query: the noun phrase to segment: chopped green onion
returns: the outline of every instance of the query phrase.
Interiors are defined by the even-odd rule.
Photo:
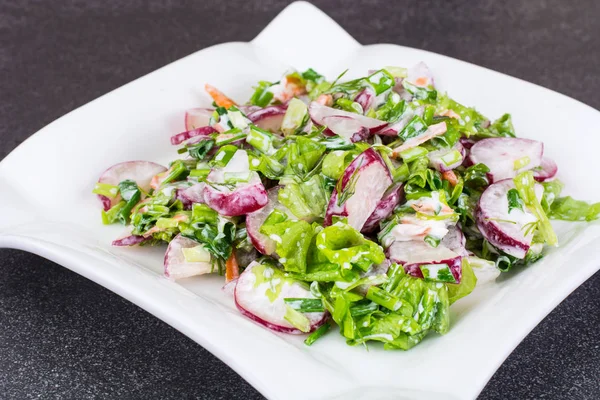
[[[286,304],[293,308],[295,310],[302,313],[311,312],[325,312],[321,299],[299,298],[285,298],[284,300]]]
[[[408,163],[413,161],[427,154],[428,154],[428,150],[422,147],[418,146],[413,148],[409,149],[403,151],[399,154],[405,163]]]
[[[211,256],[209,252],[205,248],[202,244],[194,247],[188,248],[181,248],[186,262],[211,262]]]
[[[405,78],[407,75],[407,69],[402,67],[392,66],[387,66],[383,68],[391,75],[396,78]]]
[[[440,244],[441,240],[441,239],[434,237],[430,235],[427,235],[424,239],[424,241],[432,247],[435,248]]]
[[[166,175],[162,181],[160,186],[163,187],[168,183],[176,180],[187,171],[187,167],[182,160],[176,160],[171,166],[167,172],[166,170]]]
[[[228,184],[233,184],[243,182],[247,182],[249,181],[251,177],[251,173],[249,172],[225,172],[223,175],[225,183]]]
[[[95,186],[92,192],[92,193],[104,196],[112,199],[116,197],[119,193],[119,187],[117,186],[112,185],[98,182]]]
[[[220,147],[245,138],[246,134],[241,130],[237,128],[227,131],[217,136],[214,144],[218,147]]]
[[[434,264],[420,265],[419,268],[421,271],[425,280],[449,283],[456,283],[456,280],[451,271],[449,265],[444,263]]]
[[[459,151],[454,149],[448,153],[447,153],[440,158],[443,163],[447,166],[449,166],[458,162],[462,160],[462,155]]]
[[[310,320],[306,316],[299,312],[295,310],[290,306],[286,304],[286,312],[283,318],[296,328],[305,333],[310,331]]]
[[[238,148],[232,145],[226,145],[222,147],[218,151],[214,156],[212,161],[215,167],[225,167],[238,149]]]
[[[189,178],[190,177],[198,178],[198,180],[201,180],[207,177],[209,174],[211,170],[210,168],[207,168],[203,169],[196,169],[190,170]]]
[[[308,109],[305,103],[300,100],[294,97],[289,103],[281,125],[281,130],[285,136],[293,135],[305,124],[308,119]]]
[[[218,220],[218,216],[217,212],[212,209],[207,205],[198,203],[194,203],[192,206],[192,218],[193,222],[203,223],[210,224],[216,224]]]
[[[518,159],[514,161],[514,170],[518,170],[526,166],[530,163],[531,160],[530,157],[526,156],[523,157]]]
[[[250,130],[246,138],[246,142],[261,152],[265,154],[272,154],[274,151],[273,143],[274,137],[270,132],[263,130],[259,128],[252,124]]]
[[[259,86],[255,88],[255,92],[250,99],[250,104],[255,105],[261,107],[266,107],[270,103],[274,96],[274,94],[270,91],[270,87],[274,84],[266,81],[260,81]]]
[[[343,110],[363,115],[363,110],[362,106],[358,103],[353,101],[352,100],[341,97],[341,98],[337,99],[335,103],[336,106]]]
[[[119,216],[120,212],[127,204],[128,203],[123,200],[118,203],[106,211],[102,210],[102,222],[106,225],[111,224],[117,221]]]
[[[307,337],[304,343],[308,346],[310,346],[317,340],[323,336],[331,327],[330,323],[325,323]]]
[[[394,312],[398,311],[402,314],[407,316],[411,316],[413,311],[411,305],[383,290],[375,286],[370,286],[367,292],[366,298]]]
[[[234,128],[241,129],[243,129],[247,127],[250,122],[242,113],[241,111],[237,110],[237,107],[234,111],[232,106],[228,111],[228,116],[230,121]]]

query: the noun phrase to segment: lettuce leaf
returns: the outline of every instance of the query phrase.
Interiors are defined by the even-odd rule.
[[[276,241],[276,250],[280,262],[286,271],[304,274],[307,269],[307,259],[309,250],[314,237],[320,228],[318,224],[311,224],[305,221],[287,221],[268,225],[264,223],[259,231]]]
[[[592,204],[567,196],[555,199],[551,204],[548,215],[552,219],[571,221],[592,221],[600,218],[600,202]]]
[[[450,283],[446,284],[448,291],[449,303],[452,304],[458,300],[470,294],[474,289],[477,283],[477,279],[467,258],[463,258],[462,263],[462,273],[461,282],[457,284]]]

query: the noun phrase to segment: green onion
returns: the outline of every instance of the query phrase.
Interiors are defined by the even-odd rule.
[[[92,193],[104,196],[112,199],[116,197],[119,193],[119,187],[117,186],[112,185],[98,182],[95,186],[92,192]]]
[[[102,222],[106,225],[111,224],[117,221],[120,212],[126,205],[128,203],[122,200],[107,211],[102,210]]]
[[[231,107],[228,111],[228,116],[230,121],[234,128],[241,129],[243,129],[247,127],[250,122],[242,113],[241,111],[240,111],[236,108]]]
[[[258,87],[255,87],[255,91],[250,100],[250,104],[255,105],[261,107],[266,107],[270,103],[274,96],[274,95],[269,89],[273,84],[269,82],[265,81],[260,81]]]
[[[379,309],[379,305],[373,302],[369,302],[365,304],[356,304],[350,307],[350,312],[352,317],[358,317],[370,314],[378,310]]]
[[[433,237],[434,236],[428,235],[424,238],[424,241],[432,247],[435,248],[440,244],[441,240],[441,239]]]
[[[420,135],[427,130],[427,126],[424,120],[419,116],[415,115],[407,125],[403,129],[398,136],[406,141],[411,138],[416,137]]]
[[[211,256],[209,252],[205,249],[203,245],[199,245],[191,248],[182,248],[183,255],[186,262],[211,262]]]
[[[192,207],[192,220],[197,223],[216,224],[218,220],[218,216],[217,212],[212,209],[208,206],[204,204],[194,203]]]
[[[413,148],[403,151],[399,154],[405,163],[408,163],[413,161],[427,154],[428,154],[428,150],[422,147],[418,146]]]
[[[218,135],[216,138],[215,145],[218,147],[220,147],[245,138],[246,134],[242,130],[235,128]]]
[[[518,159],[514,161],[514,170],[518,170],[526,166],[530,163],[531,160],[530,157],[526,156],[523,157]]]
[[[238,149],[238,148],[232,145],[226,145],[221,147],[215,155],[212,160],[215,167],[225,167]]]
[[[366,298],[392,311],[400,311],[401,314],[408,316],[412,315],[412,306],[382,289],[375,286],[371,286],[367,292]]]
[[[343,110],[363,115],[363,110],[362,106],[358,103],[348,99],[342,97],[338,99],[337,99],[335,103],[336,106]]]
[[[166,170],[166,176],[162,181],[160,186],[163,187],[168,183],[176,180],[187,171],[187,167],[185,165],[182,160],[176,160],[171,166],[167,172]]]
[[[246,142],[261,152],[265,154],[270,154],[274,152],[273,142],[274,138],[270,132],[263,130],[259,128],[252,124],[250,130],[246,138]]]
[[[299,298],[285,298],[284,300],[286,304],[293,308],[296,311],[305,313],[308,312],[325,312],[321,299]]]
[[[310,331],[310,321],[306,316],[299,312],[295,310],[290,306],[286,304],[286,312],[283,318],[296,328],[305,333]]]
[[[308,109],[305,103],[300,100],[294,97],[289,103],[281,125],[281,130],[285,136],[293,135],[295,133],[305,124],[308,119]]]
[[[119,212],[117,216],[120,221],[125,225],[128,223],[132,208],[141,200],[141,191],[135,182],[131,180],[125,180],[119,183],[119,190],[123,199],[127,202]]]
[[[190,177],[198,178],[198,180],[201,180],[207,177],[209,174],[211,170],[210,168],[205,168],[207,169],[196,169],[190,170],[189,178]]]
[[[225,172],[223,175],[225,183],[228,184],[233,184],[243,182],[247,182],[250,180],[251,176],[250,172]]]
[[[304,343],[308,346],[310,346],[317,340],[323,336],[331,327],[330,323],[325,323],[307,337]]]
[[[419,268],[421,271],[425,280],[428,281],[433,281],[449,283],[456,283],[456,280],[453,275],[448,264],[442,263],[440,264],[436,264],[420,265]]]
[[[449,166],[458,162],[462,160],[462,154],[457,150],[453,150],[448,153],[447,153],[440,158],[443,163],[447,166]]]
[[[159,218],[156,222],[156,226],[161,229],[177,228],[179,223],[180,222],[173,218]]]
[[[383,68],[391,75],[396,78],[405,78],[407,75],[407,69],[402,67],[392,66],[387,66]]]

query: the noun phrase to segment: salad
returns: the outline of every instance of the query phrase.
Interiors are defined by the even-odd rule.
[[[212,108],[192,108],[185,113],[185,131],[171,137],[171,144],[178,147],[179,158],[165,166],[148,161],[131,161],[113,165],[100,176],[93,192],[101,199],[103,224],[119,223],[128,226],[127,234],[113,242],[113,246],[144,246],[168,243],[164,261],[164,276],[174,280],[212,273],[222,275],[240,313],[272,330],[293,334],[309,334],[304,342],[309,346],[336,324],[349,345],[383,342],[385,349],[411,349],[432,331],[443,334],[450,330],[449,307],[477,286],[492,282],[503,272],[524,267],[544,256],[544,247],[559,245],[550,220],[589,221],[600,217],[600,205],[560,196],[563,185],[556,179],[557,165],[544,154],[543,142],[517,138],[509,113],[493,121],[436,90],[431,72],[423,62],[409,69],[390,67],[372,71],[360,79],[344,80],[344,72],[331,82],[314,70],[287,73],[277,82],[259,81],[247,103],[239,104],[208,84],[205,89],[214,101]]]

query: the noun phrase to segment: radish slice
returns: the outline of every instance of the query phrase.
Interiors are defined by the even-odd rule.
[[[211,108],[194,108],[186,111],[185,116],[185,123],[186,131],[191,131],[201,127],[204,127],[208,125],[211,117],[215,110]]]
[[[187,262],[184,256],[183,249],[188,248],[193,248],[201,245],[200,243],[180,235],[177,235],[169,244],[164,259],[164,275],[168,278],[175,280],[208,273],[211,273],[213,268],[211,262]]]
[[[426,64],[421,62],[408,69],[407,74],[406,80],[410,83],[414,85],[419,87],[423,87],[434,86],[434,82],[433,75]]]
[[[206,185],[204,182],[199,182],[189,187],[176,190],[176,199],[181,200],[184,205],[187,209],[191,208],[192,204],[197,203],[205,203],[203,193],[204,189]]]
[[[458,167],[463,163],[466,151],[460,143],[457,143],[451,148],[442,149],[427,153],[430,167],[442,172],[450,171]]]
[[[460,137],[459,141],[465,149],[469,150],[477,143],[475,140],[464,137]]]
[[[143,236],[131,235],[127,236],[119,239],[117,239],[112,242],[112,246],[118,246],[116,247],[127,246],[132,246],[137,245],[147,240],[149,240]]]
[[[249,162],[247,153],[243,150],[237,150],[234,155],[228,163],[226,167],[212,170],[207,178],[207,183],[203,190],[204,201],[209,206],[220,214],[226,216],[237,216],[247,214],[258,210],[267,204],[268,200],[267,193],[258,174],[249,170]],[[250,178],[245,182],[240,182],[233,185],[225,185],[225,173],[236,173],[247,174]]]
[[[205,137],[209,135],[217,132],[213,127],[209,126],[202,126],[204,127],[197,128],[180,133],[172,136],[170,140],[172,145],[178,145],[187,140],[194,137]]]
[[[406,272],[414,277],[423,278],[423,270],[428,269],[430,273],[434,273],[443,268],[449,268],[453,276],[456,283],[460,283],[462,272],[462,257],[442,244],[434,248],[423,241],[396,241],[387,249],[389,259],[404,266]]]
[[[418,146],[423,143],[435,137],[440,136],[446,133],[447,127],[445,122],[441,122],[433,125],[430,125],[426,131],[419,136],[413,137],[407,140],[400,146],[394,149],[393,154],[397,155],[401,152]]]
[[[466,239],[461,229],[457,226],[448,226],[448,232],[443,238],[440,244],[444,246],[458,254],[463,257],[473,254],[466,249]]]
[[[535,180],[539,182],[543,182],[548,181],[554,178],[558,172],[558,168],[556,163],[551,159],[543,156],[541,163],[539,167],[534,169],[533,172]]]
[[[307,331],[303,332],[287,321],[285,317],[287,307],[284,298],[293,298],[310,299],[314,298],[306,286],[302,283],[285,276],[283,271],[270,266],[260,264],[255,261],[250,264],[238,278],[234,293],[236,305],[242,314],[274,331],[293,334],[299,334],[311,332],[324,323],[327,318],[327,313],[321,312],[301,313],[308,319],[309,325]]]
[[[362,233],[369,233],[375,230],[378,226],[380,222],[391,216],[395,208],[401,201],[403,196],[402,187],[402,183],[397,183],[388,189],[379,202],[374,210],[365,223],[362,229]]]
[[[331,133],[338,135],[349,141],[353,141],[364,140],[365,137],[381,129],[388,124],[387,122],[357,114],[325,106],[317,102],[312,102],[309,106],[309,115],[314,123],[321,126],[326,126]]]
[[[325,226],[331,225],[333,216],[340,216],[347,217],[349,225],[360,231],[377,207],[384,194],[391,184],[392,180],[388,169],[380,155],[370,147],[354,159],[345,170],[341,178],[342,193],[338,193],[337,186],[333,192],[325,215]],[[339,198],[345,191],[354,191],[342,204],[338,204]]]
[[[282,186],[277,186],[267,190],[268,198],[268,203],[260,209],[247,215],[246,220],[246,225],[247,233],[254,247],[261,253],[267,255],[274,255],[276,248],[276,242],[260,232],[261,226],[274,209],[286,212],[290,218],[296,218],[289,210],[278,201],[278,194]]]
[[[512,179],[507,179],[491,185],[484,191],[479,201],[476,213],[477,225],[482,235],[493,245],[507,254],[520,259],[524,258],[531,245],[533,237],[532,233],[526,234],[526,225],[537,221],[536,217],[524,207],[524,211],[514,208],[509,213],[507,194],[509,190],[515,188],[514,183]],[[543,191],[543,186],[535,184],[536,196],[541,197]]]
[[[257,110],[247,115],[248,119],[260,128],[266,130],[273,132],[279,132],[284,118],[287,107],[281,106],[270,106],[265,108]]]
[[[253,105],[238,105],[237,107],[243,114],[247,115],[252,113],[261,109],[261,107]]]
[[[165,167],[155,163],[146,161],[129,161],[114,165],[103,172],[97,182],[116,186],[121,182],[128,179],[135,181],[142,191],[148,192],[151,188],[150,183],[153,177],[158,174],[167,170]],[[98,195],[106,212],[113,206],[121,200],[120,194],[111,200],[104,196]]]
[[[474,164],[481,163],[485,164],[490,170],[488,176],[492,182],[496,182],[506,179],[513,178],[521,172],[538,167],[542,163],[543,147],[543,143],[534,140],[514,138],[488,138],[477,142],[470,150],[470,159]]]
[[[375,101],[376,97],[375,93],[373,89],[368,87],[359,92],[354,101],[361,105],[364,113],[366,113],[373,105]]]

